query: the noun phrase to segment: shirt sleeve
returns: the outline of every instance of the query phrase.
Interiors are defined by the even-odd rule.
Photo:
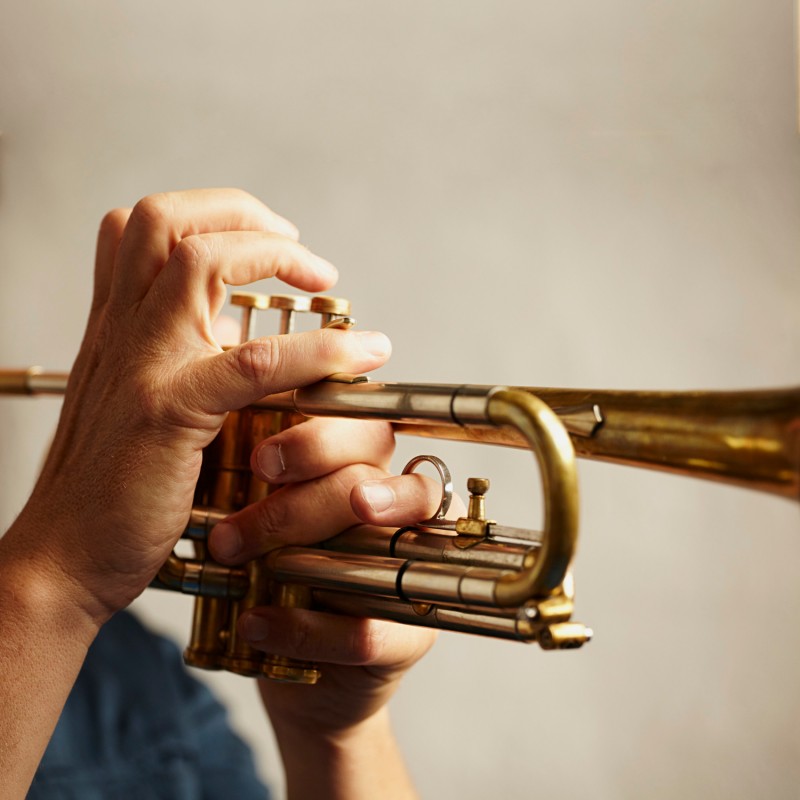
[[[226,712],[208,689],[186,671],[176,645],[150,632],[130,614],[124,612],[115,616],[101,631],[90,650],[28,794],[29,800],[106,800],[215,800],[234,797],[243,800],[267,800],[270,794],[257,777],[251,752],[230,728]]]

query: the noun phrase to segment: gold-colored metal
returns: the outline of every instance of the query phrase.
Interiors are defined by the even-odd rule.
[[[348,299],[328,296],[316,296],[311,299],[310,311],[321,315],[321,327],[327,327],[327,325],[338,318],[348,318],[351,312],[351,306]]]
[[[279,331],[282,335],[294,332],[296,314],[309,311],[311,303],[310,298],[306,296],[290,295],[272,295],[270,298],[270,308],[280,310],[281,316]]]
[[[294,322],[296,311],[308,311],[321,314],[320,327],[334,326],[347,329],[352,324],[349,319],[335,317],[334,313],[341,309],[343,313],[350,313],[350,301],[331,297],[309,299],[305,296],[275,295],[271,301],[271,307],[281,311],[279,334],[290,334],[294,329]],[[270,679],[303,684],[315,684],[322,674],[317,665],[272,654],[268,654],[262,657],[261,671],[264,676]],[[272,604],[286,608],[312,608],[311,590],[306,585],[273,582],[269,568],[265,564],[264,574],[269,576],[269,582]],[[274,418],[279,431],[300,420],[298,415],[278,413]]]
[[[340,375],[316,385],[265,398],[247,409],[229,415],[216,441],[207,450],[187,537],[195,542],[195,559],[169,558],[155,585],[196,595],[197,604],[187,661],[192,664],[311,683],[319,678],[318,668],[253,651],[236,634],[236,618],[245,608],[270,602],[290,607],[315,607],[497,637],[538,642],[545,649],[578,647],[591,637],[591,630],[571,620],[575,593],[569,567],[577,544],[578,512],[575,455],[733,483],[800,500],[800,389],[732,392],[625,392],[512,387],[371,383],[361,376]],[[390,420],[397,432],[531,449],[539,464],[545,508],[542,530],[512,528],[486,518],[487,478],[471,478],[469,512],[458,522],[437,518],[393,532],[366,525],[351,529],[314,548],[283,547],[239,569],[218,565],[209,556],[205,542],[209,529],[231,511],[266,496],[271,488],[253,478],[248,467],[250,450],[261,439],[311,415]],[[0,394],[63,394],[68,376],[32,369],[0,371]],[[307,307],[321,314],[323,325],[349,326],[349,303],[329,298],[313,298]],[[294,314],[306,302],[252,296],[237,302],[249,313],[267,306]],[[280,327],[285,334],[291,322],[284,316]]]
[[[458,545],[464,547],[471,546],[487,536],[492,525],[497,523],[493,520],[487,520],[485,509],[485,496],[490,486],[489,478],[470,478],[467,482],[467,488],[470,493],[468,512],[466,517],[459,518],[456,523],[456,531],[462,535]]]
[[[255,316],[254,311],[259,310],[264,310],[270,307],[270,303],[271,299],[269,295],[242,291],[238,291],[231,294],[230,299],[230,304],[242,307],[241,330],[241,341],[247,341],[255,337]]]
[[[510,387],[541,399],[552,409],[570,435],[576,454],[580,457],[660,470],[728,483],[800,500],[800,388],[741,391],[676,392],[652,392]],[[392,420],[396,433],[529,449],[529,441],[519,428],[481,419],[478,400],[504,387],[366,382],[352,385],[323,383],[263,399],[259,407],[293,409],[308,416],[347,416],[355,418]]]
[[[420,466],[425,463],[431,464],[438,473],[441,485],[441,496],[438,508],[429,522],[435,524],[445,519],[451,505],[453,496],[453,484],[451,474],[445,462],[436,456],[427,454],[423,454],[412,458],[404,467],[401,474],[406,475],[414,472]]]
[[[210,596],[208,592],[200,592],[196,600],[191,639],[183,657],[188,664],[207,669],[223,669],[246,676],[272,675],[274,657],[256,650],[239,636],[236,622],[243,612],[254,607],[284,600],[287,593],[277,589],[273,598],[272,584],[263,559],[254,559],[242,570],[234,570],[215,563],[208,552],[205,540],[212,524],[221,520],[230,512],[266,498],[273,487],[253,477],[249,466],[251,450],[261,441],[299,420],[296,415],[284,411],[266,412],[248,408],[229,414],[221,431],[204,453],[203,466],[194,501],[204,508],[211,506],[215,512],[204,510],[202,518],[196,510],[186,536],[194,540],[197,558],[214,574],[236,572],[236,591],[220,596]],[[308,309],[310,302],[307,297],[271,296],[248,293],[233,293],[230,302],[243,308],[241,341],[253,338],[256,310],[277,309],[281,311],[279,334],[289,333],[293,327],[294,313]],[[310,667],[299,679],[312,683],[318,674]],[[163,569],[159,574],[157,585],[164,589]],[[167,565],[182,561],[174,553]],[[165,588],[182,588],[173,584]]]
[[[468,516],[473,519],[484,521],[486,518],[485,505],[485,496],[490,487],[490,482],[488,478],[469,478],[467,482],[467,488],[470,493]]]

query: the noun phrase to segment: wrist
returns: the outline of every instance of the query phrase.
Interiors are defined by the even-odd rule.
[[[42,555],[24,520],[20,519],[0,541],[0,699],[0,773],[3,787],[2,796],[24,796],[99,626],[73,599],[74,593]]]
[[[20,615],[28,620],[27,624],[58,637],[69,638],[87,647],[111,614],[95,605],[90,594],[62,561],[58,548],[49,548],[47,532],[25,510],[0,540],[0,587],[4,593],[3,607],[8,599]]]
[[[371,716],[351,726],[327,732],[309,730],[306,726],[284,721],[274,727],[283,759],[289,800],[305,800],[309,798],[325,798],[329,800],[365,800],[379,796],[388,800],[408,800],[417,796],[407,772],[391,727],[388,708],[384,706]]]

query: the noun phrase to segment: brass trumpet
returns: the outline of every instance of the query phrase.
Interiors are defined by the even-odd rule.
[[[575,591],[569,569],[578,537],[578,499],[575,455],[653,468],[731,483],[792,498],[800,497],[800,389],[733,392],[632,392],[371,382],[364,377],[339,375],[318,384],[268,398],[229,415],[217,439],[207,449],[185,538],[194,541],[195,557],[188,560],[173,553],[152,585],[196,595],[194,622],[185,660],[190,665],[306,683],[319,679],[319,668],[255,651],[237,637],[236,620],[244,609],[271,602],[286,606],[314,607],[420,625],[538,643],[545,649],[577,648],[590,639],[592,631],[571,619]],[[469,513],[456,521],[444,518],[452,488],[447,467],[433,455],[414,458],[406,469],[431,461],[442,479],[442,504],[433,519],[395,531],[365,526],[353,528],[316,547],[281,547],[241,568],[228,568],[211,560],[204,542],[212,526],[232,511],[267,496],[271,488],[249,474],[249,453],[258,441],[312,415],[390,420],[398,433],[528,448],[538,460],[544,500],[542,531],[510,527],[486,518],[485,501],[488,479],[469,479]],[[235,293],[231,301],[243,308],[243,340],[252,336],[254,311],[270,308],[281,311],[280,333],[291,333],[297,312],[319,312],[323,326],[351,326],[349,303],[337,298]],[[65,391],[67,375],[32,369],[0,371],[0,393],[57,394]]]

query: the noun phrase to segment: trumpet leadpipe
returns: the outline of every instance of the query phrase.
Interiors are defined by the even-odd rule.
[[[511,387],[510,391],[531,394],[548,405],[567,429],[577,456],[624,465],[649,468],[728,483],[800,500],[800,388],[739,391],[665,392],[568,389],[537,387]],[[488,409],[491,400],[503,387],[359,383],[329,385],[325,382],[286,395],[265,398],[262,404],[285,403],[305,415],[346,415],[355,417],[391,419],[397,433],[449,440],[458,440],[529,449],[531,443],[519,429],[496,422]],[[417,400],[418,386],[427,387]]]
[[[65,393],[69,377],[69,373],[55,372],[46,372],[40,367],[34,366],[24,369],[0,370],[0,394],[37,395],[60,395]]]
[[[555,412],[568,431],[578,457],[659,470],[730,483],[794,499],[800,498],[800,388],[743,391],[673,392],[594,390],[535,387],[514,387],[542,399]],[[395,432],[439,439],[467,441],[520,448],[530,445],[516,428],[493,424],[486,410],[486,402],[499,387],[359,382],[343,382],[336,380],[265,398],[256,405],[265,409],[296,411],[307,416],[339,416],[392,420]],[[65,392],[68,375],[34,368],[0,371],[0,394],[55,395]]]

